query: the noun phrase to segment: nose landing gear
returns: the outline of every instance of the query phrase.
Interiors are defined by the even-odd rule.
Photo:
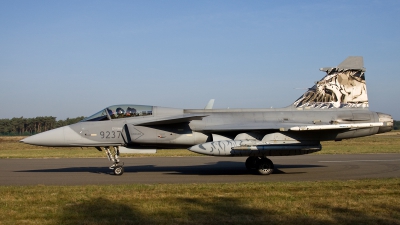
[[[109,160],[113,162],[113,165],[109,167],[113,171],[115,175],[121,175],[124,173],[123,164],[122,162],[122,166],[119,160],[119,154],[120,154],[119,150],[119,146],[112,146],[108,147],[105,147],[105,151],[107,156]]]

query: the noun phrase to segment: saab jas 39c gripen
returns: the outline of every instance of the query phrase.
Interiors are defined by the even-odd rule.
[[[322,150],[321,141],[333,140],[337,141],[391,131],[393,127],[393,120],[390,115],[382,113],[369,111],[369,106],[362,57],[349,57],[336,67],[320,68],[326,75],[292,104],[285,108],[273,109],[212,109],[213,99],[209,103],[205,109],[181,109],[142,105],[116,105],[105,108],[77,123],[38,134],[25,138],[21,142],[34,145],[49,146],[78,146],[85,147],[92,146],[100,151],[105,150],[109,159],[114,162],[110,169],[117,175],[121,175],[124,171],[119,158],[120,147],[137,149],[172,148],[181,148],[185,147],[194,152],[207,155],[220,156],[248,156],[245,165],[247,169],[257,171],[261,174],[272,174],[274,167],[273,163],[266,156],[283,156],[307,154]]]

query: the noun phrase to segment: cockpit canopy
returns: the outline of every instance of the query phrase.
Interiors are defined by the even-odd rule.
[[[106,108],[82,120],[81,122],[88,121],[98,121],[118,119],[130,117],[139,117],[151,115],[153,114],[153,106],[137,105],[115,105]]]

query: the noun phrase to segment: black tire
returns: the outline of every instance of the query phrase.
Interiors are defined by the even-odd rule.
[[[260,158],[255,156],[251,156],[247,158],[245,164],[245,165],[248,170],[256,170],[258,168],[257,163],[257,162],[259,159]]]
[[[123,174],[124,172],[124,168],[121,166],[116,166],[113,170],[115,175],[119,176]]]
[[[274,169],[274,165],[270,159],[266,158],[261,158],[263,159],[258,160],[257,166],[258,172],[259,174],[264,175],[268,175],[272,173],[273,173]]]

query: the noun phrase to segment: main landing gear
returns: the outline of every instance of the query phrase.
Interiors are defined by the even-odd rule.
[[[274,165],[272,161],[269,159],[265,157],[249,156],[251,157],[248,157],[245,163],[246,168],[253,171],[257,171],[259,174],[264,175],[268,175],[272,173],[274,169]]]
[[[121,166],[121,164],[119,160],[119,154],[120,154],[118,146],[112,146],[108,147],[105,147],[105,151],[109,160],[113,162],[113,165],[109,167],[113,171],[115,175],[121,175],[124,173],[123,162]]]

